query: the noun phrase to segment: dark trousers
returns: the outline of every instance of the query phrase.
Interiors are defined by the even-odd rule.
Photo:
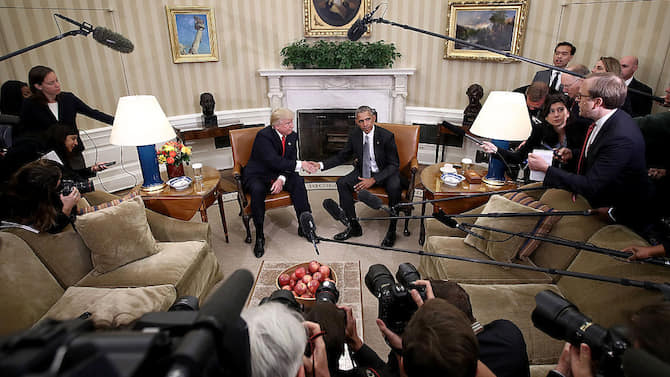
[[[356,217],[353,197],[354,187],[359,181],[361,173],[356,169],[347,175],[340,178],[336,181],[339,197],[340,205],[351,220]],[[376,182],[375,186],[380,186],[384,187],[389,197],[389,206],[393,206],[400,202],[402,190],[400,177],[398,173],[397,173],[380,182]]]
[[[265,198],[270,192],[272,181],[265,177],[258,176],[249,178],[244,181],[245,189],[251,196],[251,200],[250,204],[254,223],[257,229],[262,226],[265,214]],[[307,211],[311,211],[305,186],[303,177],[296,173],[285,176],[287,177],[283,190],[289,192],[298,220],[301,213]]]

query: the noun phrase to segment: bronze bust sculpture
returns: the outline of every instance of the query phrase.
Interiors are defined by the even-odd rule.
[[[480,101],[483,96],[484,91],[481,85],[475,83],[469,86],[466,92],[467,97],[468,95],[469,102],[468,106],[464,109],[464,115],[462,123],[463,127],[467,131],[469,130],[482,107]]]
[[[215,100],[211,93],[206,92],[200,94],[200,106],[202,107],[203,119],[203,126],[206,128],[213,127],[217,127],[218,125],[217,117],[214,113]]]

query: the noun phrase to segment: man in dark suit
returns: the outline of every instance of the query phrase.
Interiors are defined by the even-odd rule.
[[[635,56],[623,56],[620,60],[622,75],[628,88],[637,90],[651,95],[653,93],[652,88],[637,80],[633,76],[638,68],[638,58]],[[632,110],[631,117],[638,117],[651,114],[652,106],[652,99],[643,95],[631,92],[627,94],[629,96]]]
[[[297,161],[297,135],[293,130],[293,123],[294,113],[290,110],[281,108],[273,111],[270,120],[271,126],[259,131],[254,141],[250,158],[247,165],[243,168],[242,179],[245,190],[250,193],[252,216],[256,231],[256,238],[254,248],[254,255],[258,258],[263,257],[265,241],[263,231],[263,226],[265,211],[265,198],[268,193],[276,194],[283,190],[289,191],[297,217],[305,211],[311,211],[303,178],[298,173],[301,168],[311,172],[317,170],[313,163]],[[299,236],[304,236],[303,230],[299,226],[298,231]]]
[[[355,167],[353,171],[337,180],[337,186],[341,206],[350,220],[350,224],[344,232],[336,234],[334,238],[338,240],[345,240],[349,238],[362,235],[362,229],[358,221],[353,220],[356,216],[353,197],[353,192],[367,189],[373,186],[384,186],[388,194],[390,207],[399,203],[401,198],[401,186],[399,170],[399,157],[393,133],[376,125],[376,112],[368,106],[361,106],[356,111],[356,124],[359,126],[350,132],[346,145],[339,153],[320,164],[322,169],[328,169],[343,164],[353,155],[355,162]],[[397,220],[390,220],[390,224],[384,239],[381,245],[390,247],[394,245],[396,235],[395,231]]]
[[[568,42],[564,41],[557,44],[554,50],[553,61],[554,66],[561,68],[565,68],[573,57],[576,51],[576,47]],[[546,70],[538,71],[531,82],[540,81],[545,83],[549,86],[551,93],[562,92],[561,83],[561,79],[563,75],[560,71],[548,69]]]
[[[592,119],[595,123],[590,127],[581,150],[565,148],[558,151],[558,158],[565,162],[573,158],[577,158],[577,174],[551,167],[541,158],[533,154],[528,155],[529,165],[532,170],[546,172],[544,182],[546,186],[563,188],[584,196],[594,208],[603,208],[611,220],[623,223],[641,232],[646,225],[646,219],[642,218],[647,210],[645,203],[648,197],[648,181],[645,163],[645,144],[640,130],[628,114],[618,109],[624,102],[627,92],[624,80],[612,73],[591,74],[583,82],[577,96],[581,116]]]

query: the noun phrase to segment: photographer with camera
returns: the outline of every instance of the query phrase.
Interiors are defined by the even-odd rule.
[[[2,227],[8,227],[22,225],[30,227],[32,231],[41,232],[57,233],[75,220],[76,213],[74,209],[81,196],[76,187],[66,194],[61,191],[61,170],[56,162],[48,160],[38,160],[25,165],[14,174],[6,190],[1,194],[0,205],[0,211],[2,211]]]

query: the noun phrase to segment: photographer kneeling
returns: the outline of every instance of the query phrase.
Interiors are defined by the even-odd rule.
[[[12,177],[6,191],[1,194],[0,205],[2,213],[3,227],[18,224],[29,226],[36,232],[43,232],[58,233],[66,226],[74,221],[76,215],[75,206],[81,197],[79,191],[75,188],[65,194],[61,192],[62,173],[58,163],[48,160],[39,160],[27,164],[18,170]]]

